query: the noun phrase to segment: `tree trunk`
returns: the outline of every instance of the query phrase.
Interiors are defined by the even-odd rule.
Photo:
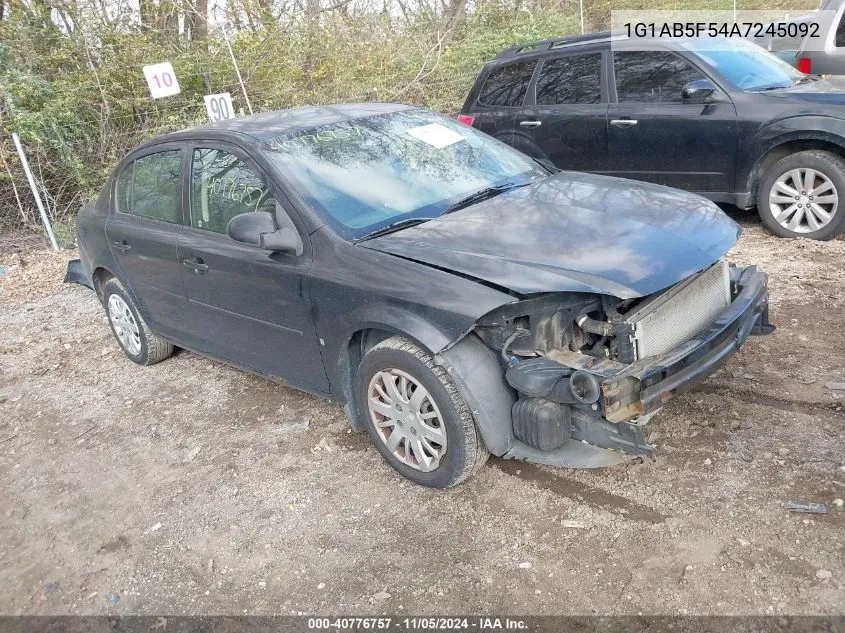
[[[208,29],[208,0],[196,0],[194,20],[195,20],[194,27],[194,39],[199,40],[203,40],[207,37]]]

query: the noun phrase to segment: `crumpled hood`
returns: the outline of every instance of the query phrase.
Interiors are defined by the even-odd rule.
[[[581,173],[561,172],[552,177],[411,228],[363,242],[359,245],[385,252],[492,283],[520,294],[561,291],[594,292],[630,299],[660,291],[719,260],[736,241],[742,229],[716,206],[702,197],[665,187],[629,180]]]

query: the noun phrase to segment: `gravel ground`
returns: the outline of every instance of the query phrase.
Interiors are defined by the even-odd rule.
[[[0,414],[0,614],[295,614],[300,613],[725,614],[845,614],[845,507],[845,393],[825,385],[845,382],[845,240],[820,243],[772,238],[745,215],[746,232],[731,257],[742,264],[756,263],[770,274],[773,336],[751,339],[730,363],[693,392],[670,403],[650,424],[650,439],[662,447],[655,460],[595,471],[557,470],[495,459],[463,486],[444,492],[414,486],[395,475],[363,436],[350,434],[340,409],[329,403],[184,351],[154,367],[137,367],[120,353],[94,295],[83,287],[61,285],[65,263],[74,252],[0,255]],[[828,503],[826,515],[788,513],[782,504],[796,498]]]

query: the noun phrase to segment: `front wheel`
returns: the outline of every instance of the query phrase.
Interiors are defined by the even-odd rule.
[[[799,152],[788,156],[775,163],[766,175],[760,187],[758,197],[758,211],[764,224],[775,234],[782,237],[801,237],[818,240],[831,240],[845,230],[845,211],[839,201],[845,194],[845,162],[839,156],[826,151],[812,150]]]
[[[447,488],[458,484],[470,476],[484,464],[489,454],[476,427],[469,407],[445,369],[437,365],[427,352],[408,340],[397,336],[381,342],[366,354],[359,365],[356,378],[356,394],[364,424],[377,449],[395,470],[416,483],[436,488]]]

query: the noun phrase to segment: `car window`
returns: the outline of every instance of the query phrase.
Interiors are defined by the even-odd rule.
[[[706,77],[687,61],[672,53],[660,51],[618,51],[613,54],[618,102],[675,103],[682,103],[682,87],[691,81]]]
[[[845,47],[845,13],[843,13],[836,31],[835,40],[835,45],[837,48],[841,48]]]
[[[116,206],[118,211],[128,214],[132,212],[131,207],[132,179],[133,176],[134,162],[131,162],[122,170],[118,176],[116,194]]]
[[[181,186],[180,182],[181,162],[181,150],[174,150],[151,154],[137,159],[134,164],[134,174],[132,180],[131,211],[134,215],[178,224],[181,220]]]
[[[592,104],[601,102],[601,53],[571,56],[554,59],[547,59],[543,64],[537,81],[536,96],[536,103],[540,105],[573,104]]]
[[[527,60],[520,62],[514,63],[503,66],[491,72],[483,86],[478,99],[481,104],[494,106],[517,107],[521,106],[523,102],[536,65],[536,60]]]
[[[276,214],[276,202],[262,178],[246,165],[241,159],[229,152],[223,150],[210,148],[198,148],[193,151],[191,182],[191,226],[202,229],[225,234],[228,223],[233,217],[247,212],[262,211]]]

